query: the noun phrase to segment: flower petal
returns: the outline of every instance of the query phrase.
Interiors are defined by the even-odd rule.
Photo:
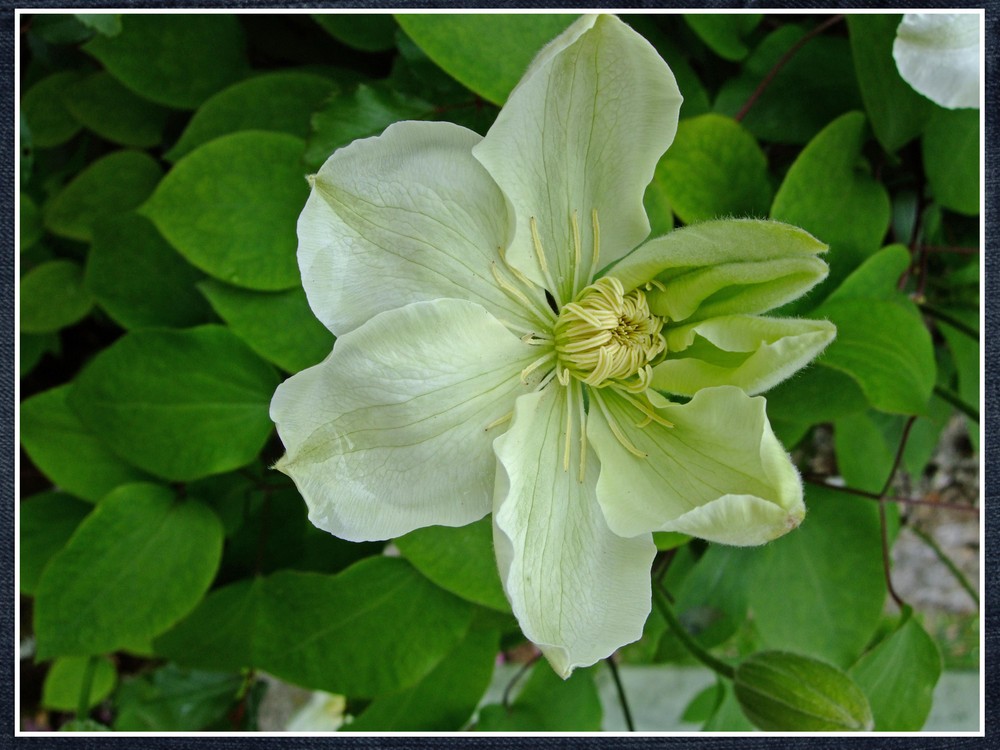
[[[471,156],[471,148],[482,139],[478,134],[450,123],[401,122],[390,126],[381,136],[360,140],[334,153],[312,180],[312,191],[298,222],[298,260],[305,289],[314,314],[337,336],[353,330],[378,313],[414,302],[440,298],[467,299],[481,304],[498,317],[530,329],[534,325],[524,309],[505,294],[492,277],[491,265],[498,260],[497,249],[508,242],[508,215],[503,196],[484,168]]]
[[[539,646],[557,673],[565,678],[577,667],[587,666],[640,637],[650,609],[650,568],[656,550],[649,533],[633,539],[620,538],[609,530],[594,495],[599,465],[590,451],[583,483],[579,481],[580,454],[579,437],[580,386],[576,383],[570,405],[565,395],[567,389],[555,386],[518,398],[511,428],[494,443],[499,464],[494,513],[494,537],[502,581],[524,634]],[[564,469],[564,443],[567,407],[574,415],[569,470]]]
[[[592,211],[597,210],[600,229],[600,265],[617,259],[636,246],[650,231],[642,201],[645,188],[651,180],[657,160],[673,140],[682,99],[671,71],[650,44],[614,16],[582,17],[543,51],[509,98],[486,137],[473,151],[502,189],[513,209],[517,227],[509,251],[510,261],[564,303],[590,282],[593,244]],[[534,217],[549,274],[540,267],[532,238],[531,221]],[[578,218],[581,254],[579,270],[574,266],[573,214]]]
[[[287,452],[276,467],[293,478],[309,508],[309,519],[318,527],[351,541],[387,539],[427,525],[459,526],[477,520],[490,511],[495,463],[491,445],[496,433],[485,428],[511,412],[516,396],[528,390],[517,374],[538,354],[537,348],[526,345],[478,304],[447,299],[414,304],[378,315],[363,326],[339,338],[331,355],[323,362],[296,375],[279,386],[271,403],[271,414]]]
[[[693,321],[737,313],[762,313],[800,296],[826,277],[829,268],[817,255],[828,247],[803,230],[780,222],[757,220],[720,220],[691,225],[645,243],[606,273],[620,280],[627,292],[655,279],[665,286],[665,291],[651,290],[647,295],[652,312],[674,321]]]
[[[587,424],[588,436],[602,464],[596,494],[612,531],[625,537],[649,531],[675,531],[717,542],[741,546],[762,544],[796,527],[805,514],[800,478],[790,459],[774,435],[766,418],[764,398],[752,398],[736,387],[702,388],[687,405],[669,404],[656,413],[673,424],[670,428],[654,422],[640,428],[635,424],[642,414],[621,395],[608,388],[595,394]],[[627,450],[613,432],[609,417],[632,445],[647,456],[642,458]]]
[[[903,15],[893,47],[893,56],[901,77],[915,90],[941,106],[951,109],[960,108],[978,108],[980,104],[980,46],[979,15],[975,13],[909,14]]]
[[[722,385],[735,385],[751,395],[765,391],[789,377],[814,359],[836,336],[836,327],[828,321],[761,317],[748,315],[731,315],[665,329],[668,357],[653,368],[652,387],[679,395],[692,396],[701,388]]]

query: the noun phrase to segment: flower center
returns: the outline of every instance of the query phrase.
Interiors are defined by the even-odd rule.
[[[560,381],[566,384],[570,375],[595,388],[614,384],[636,393],[646,390],[652,377],[650,362],[667,347],[661,331],[663,320],[651,314],[643,291],[636,289],[625,295],[621,282],[612,277],[604,277],[582,290],[575,300],[563,307],[554,327],[555,350],[561,370],[559,374]]]

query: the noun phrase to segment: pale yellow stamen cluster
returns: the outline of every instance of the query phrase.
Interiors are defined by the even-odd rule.
[[[645,454],[628,439],[604,402],[600,389],[611,387],[642,415],[639,428],[654,422],[667,427],[674,426],[657,413],[645,394],[652,378],[652,361],[666,350],[666,341],[661,332],[664,320],[651,314],[644,290],[636,289],[626,293],[620,281],[613,277],[604,277],[581,289],[597,270],[600,250],[600,230],[597,213],[594,209],[591,215],[593,245],[588,270],[584,275],[581,235],[575,210],[570,217],[572,249],[570,274],[574,301],[560,305],[557,285],[545,256],[536,220],[532,216],[528,224],[540,272],[552,299],[545,300],[545,290],[537,286],[507,260],[502,248],[498,248],[499,264],[494,263],[491,270],[499,287],[539,321],[539,330],[529,331],[508,323],[508,327],[522,334],[522,341],[543,350],[542,354],[521,371],[521,380],[538,391],[554,380],[564,387],[566,406],[563,458],[564,469],[569,470],[573,432],[579,441],[579,481],[584,482],[587,448],[584,385],[591,387],[590,402],[599,408],[618,441],[630,452],[643,458]],[[513,415],[509,413],[486,426],[487,430],[507,422]]]
[[[663,320],[651,314],[643,291],[637,289],[625,294],[621,282],[612,277],[605,277],[583,290],[576,300],[564,306],[554,328],[555,349],[561,366],[560,380],[565,383],[570,375],[595,388],[601,388],[612,384],[634,393],[641,393],[647,389],[652,376],[650,361],[665,350],[666,343],[661,331]]]

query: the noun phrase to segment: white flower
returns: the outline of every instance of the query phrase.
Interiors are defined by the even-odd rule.
[[[822,244],[801,230],[772,222],[723,220],[687,228],[641,245],[649,231],[642,195],[676,130],[681,97],[669,68],[648,43],[615,17],[587,15],[540,52],[485,137],[448,123],[403,122],[336,152],[312,180],[313,190],[299,222],[299,264],[311,308],[338,339],[330,357],[279,386],[270,409],[287,452],[277,467],[293,477],[317,526],[349,540],[389,539],[427,525],[464,526],[493,511],[496,553],[505,590],[523,630],[563,677],[640,637],[650,606],[651,531],[674,530],[730,544],[760,544],[795,527],[804,515],[800,478],[767,422],[763,399],[748,396],[773,385],[810,361],[835,335],[829,322],[763,318],[758,314],[800,295],[826,275]],[[663,392],[691,398],[686,404],[668,401]]]
[[[902,78],[919,93],[945,108],[978,108],[980,104],[980,42],[979,15],[972,13],[922,14],[905,14],[898,28],[893,47],[893,56]]]

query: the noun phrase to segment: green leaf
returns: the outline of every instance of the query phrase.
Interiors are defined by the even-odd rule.
[[[744,549],[712,544],[679,583],[670,588],[675,598],[674,610],[687,632],[702,646],[709,648],[720,644],[733,635],[746,618],[747,608],[746,576],[733,575],[733,570],[749,571],[751,553]],[[686,650],[668,630],[661,643],[657,655],[658,659],[679,659]]]
[[[257,667],[304,687],[357,697],[372,697],[412,686],[434,669],[465,635],[471,619],[472,607],[429,583],[404,561],[381,556],[365,559],[336,576],[283,571],[265,579],[255,639]]]
[[[262,74],[235,84],[214,95],[198,108],[178,141],[166,154],[167,160],[176,161],[201,145],[222,135],[245,130],[256,130],[285,133],[302,138],[309,136],[311,115],[339,88],[329,77],[291,70]]]
[[[316,112],[312,119],[312,132],[308,139],[304,160],[311,169],[319,168],[335,150],[360,138],[378,135],[391,124],[400,120],[423,119],[433,114],[433,106],[422,99],[384,86],[361,84],[352,90],[332,95],[324,107]]]
[[[146,147],[158,145],[161,141],[169,111],[134,94],[106,72],[97,72],[83,79],[62,95],[66,107],[77,121],[102,138],[126,146]]]
[[[36,335],[19,332],[19,377],[24,378],[29,374],[47,353],[58,353],[60,346],[60,340],[58,335],[54,333]]]
[[[107,653],[161,633],[193,609],[210,584],[221,558],[222,528],[216,516],[205,505],[193,500],[177,502],[169,489],[151,484],[132,484],[121,487],[106,496],[78,528],[66,546],[46,566],[38,586],[35,609],[35,624],[39,658]]]
[[[835,288],[846,275],[881,246],[890,222],[890,201],[885,187],[871,176],[861,161],[861,150],[865,142],[866,124],[862,113],[853,112],[844,115],[832,122],[808,144],[790,168],[775,197],[771,209],[771,218],[803,228],[831,247],[826,259],[830,266],[830,275],[827,281],[813,293],[815,299],[822,299],[823,291]]]
[[[20,439],[22,445],[34,464],[56,485],[77,497],[95,502],[120,485],[147,479],[148,475],[112,453],[101,439],[82,424],[75,412],[71,410],[67,399],[72,386],[66,385],[36,395],[21,403]]]
[[[83,684],[90,660],[95,659],[86,708],[92,708],[109,696],[117,683],[117,673],[111,660],[106,657],[70,657],[55,659],[46,675],[42,690],[42,706],[51,710],[62,711],[76,711],[79,706],[83,690]]]
[[[978,407],[980,400],[980,377],[981,371],[980,362],[982,354],[981,343],[981,334],[979,342],[972,338],[965,332],[937,319],[935,323],[951,352],[957,373],[958,396],[967,404]],[[979,330],[978,312],[959,309],[947,309],[946,313],[972,330]],[[978,431],[974,426],[970,426],[970,435],[975,441]]]
[[[159,165],[153,158],[142,152],[122,150],[107,155],[92,163],[58,193],[43,209],[46,229],[58,235],[81,241],[91,241],[94,224],[103,217],[127,212],[141,204],[152,192],[162,175]]]
[[[666,155],[665,153],[657,164],[652,181],[646,188],[643,198],[643,205],[650,223],[650,237],[657,237],[669,233],[674,227],[674,217],[669,200],[667,184],[664,171]]]
[[[542,47],[568,27],[576,17],[572,15],[496,14],[470,14],[418,15],[402,14],[395,17],[410,38],[441,68],[472,91],[495,104],[502,104],[525,72],[529,64]]]
[[[294,373],[321,362],[333,349],[334,337],[317,319],[310,309],[304,291],[299,287],[284,292],[259,292],[241,289],[208,279],[199,285],[200,290],[226,324],[258,354],[289,373]]]
[[[471,716],[488,686],[493,673],[499,644],[499,632],[472,627],[464,638],[426,677],[409,689],[376,698],[364,711],[359,718],[343,728],[352,732],[372,731],[376,732],[457,731],[462,729]]]
[[[181,109],[194,109],[212,94],[242,77],[248,69],[242,29],[238,20],[230,14],[122,14],[121,19],[122,31],[113,37],[99,35],[84,46],[84,50],[99,60],[109,72],[127,87],[146,99],[170,107]]]
[[[37,205],[28,194],[21,192],[19,207],[19,252],[22,252],[36,244],[41,238],[43,234],[43,229],[40,210]]]
[[[804,44],[774,76],[742,121],[747,130],[760,140],[779,143],[806,143],[831,121],[842,113],[862,107],[847,40],[839,37],[821,35]],[[766,37],[754,50],[743,64],[742,73],[723,83],[715,100],[714,110],[724,115],[735,116],[778,62],[808,31],[797,25],[784,25]]]
[[[853,414],[839,418],[834,423],[834,431],[837,466],[848,487],[873,492],[880,492],[885,484],[895,459],[896,445],[890,444],[877,421],[875,412],[870,411]]]
[[[848,14],[846,16],[855,68],[862,97],[876,137],[887,151],[894,152],[921,133],[935,108],[929,100],[918,94],[900,76],[892,52],[896,31],[902,17],[898,14]]]
[[[73,15],[79,22],[88,28],[93,29],[102,35],[110,37],[116,35],[121,32],[121,14],[113,13],[104,13],[82,14],[78,13]]]
[[[803,370],[767,392],[767,408],[769,417],[772,421],[791,422],[809,425],[830,421],[845,415],[864,410],[868,406],[865,396],[853,378],[837,370],[824,366],[814,365]]]
[[[93,508],[89,505],[61,492],[52,492],[39,494],[20,501],[19,509],[20,527],[20,590],[22,594],[33,595],[42,571],[52,556],[62,549],[80,523]]]
[[[500,581],[493,545],[492,519],[487,517],[464,527],[431,526],[415,530],[396,540],[396,545],[407,559],[422,573],[439,586],[467,600],[508,613],[510,608]]]
[[[771,651],[754,654],[737,666],[734,682],[735,694],[744,712],[756,726],[766,731],[870,731],[873,727],[872,713],[865,695],[846,673],[824,662],[790,652]]]
[[[185,327],[205,322],[213,318],[210,308],[195,286],[196,282],[204,278],[203,274],[185,261],[161,236],[149,220],[135,212],[107,218],[96,224],[85,271],[85,286],[97,302],[115,322],[127,329],[162,326],[167,327]]]
[[[744,40],[760,23],[763,18],[763,14],[725,14],[702,13],[698,14],[685,14],[683,18],[703,42],[719,56],[730,61],[740,61],[748,55],[749,49]]]
[[[309,193],[302,161],[304,144],[300,139],[283,133],[245,131],[220,137],[196,149],[176,164],[140,211],[154,222],[162,235],[192,264],[214,277],[231,284],[252,289],[274,291],[292,288],[300,282],[296,259],[296,222]]]
[[[906,299],[895,302],[867,299],[847,298],[822,305],[822,314],[837,325],[837,337],[818,360],[822,365],[840,370],[855,379],[870,404],[881,411],[899,414],[925,414],[936,378],[936,368],[931,337],[919,316],[915,314],[915,306]]]
[[[827,303],[849,299],[861,299],[897,301],[903,298],[898,287],[899,279],[910,264],[911,260],[909,249],[905,245],[893,244],[880,250],[868,258],[845,279],[827,298]]]
[[[310,14],[313,19],[332,36],[352,48],[368,52],[378,52],[390,50],[395,47],[395,36],[398,26],[390,14],[332,14]]]
[[[731,683],[718,679],[717,686],[722,695],[714,711],[705,723],[702,730],[706,732],[739,731],[752,731],[754,727],[744,714],[736,697]]]
[[[872,637],[879,622],[886,594],[882,565],[880,532],[875,502],[814,486],[807,486],[807,516],[800,528],[761,549],[751,582],[747,587],[750,605],[763,646],[795,650],[845,667],[853,663]]]
[[[81,124],[66,107],[63,101],[63,94],[71,90],[82,79],[82,74],[75,71],[63,71],[51,75],[34,84],[23,94],[20,105],[22,117],[30,130],[33,144],[37,148],[49,148],[63,144],[80,130]]]
[[[874,730],[898,732],[917,731],[923,728],[931,709],[934,690],[942,670],[941,656],[934,641],[908,612],[898,629],[859,659],[849,670],[849,674],[867,695],[874,718]]]
[[[153,474],[174,481],[186,481],[235,469],[252,461],[271,434],[272,425],[268,415],[269,402],[277,383],[276,373],[233,334],[218,325],[179,330],[143,330],[130,332],[93,358],[73,385],[69,402],[84,424],[121,457]]]
[[[123,681],[116,700],[118,710],[114,723],[114,730],[121,732],[170,732],[202,730],[225,715],[237,700],[237,695],[244,681],[243,676],[182,669],[174,665],[168,665],[149,673]]]
[[[674,142],[658,164],[657,169],[671,206],[678,217],[687,224],[730,216],[766,216],[771,201],[771,190],[767,169],[767,159],[753,137],[738,123],[721,115],[708,114],[681,121]]]
[[[107,732],[111,731],[111,727],[88,718],[80,719],[74,718],[59,727],[59,732]]]
[[[55,13],[57,14],[38,14],[32,16],[31,35],[47,44],[58,45],[76,44],[91,37],[93,32],[82,24],[75,14]]]
[[[499,705],[486,705],[480,711],[479,720],[475,728],[479,731],[498,732],[544,731],[549,732],[571,731],[575,732],[600,731],[603,713],[592,670],[576,670],[567,680],[562,680],[544,660],[540,660],[532,669],[526,683],[509,708]]]
[[[31,270],[20,279],[20,330],[29,333],[50,333],[69,326],[83,319],[90,312],[93,302],[83,285],[83,271],[75,262],[67,260],[54,260],[43,263]]]
[[[263,578],[251,578],[214,590],[184,619],[154,640],[153,647],[156,654],[184,666],[219,672],[237,672],[255,666],[254,643],[264,583]]]
[[[943,110],[939,107],[925,130],[922,140],[922,152],[926,174],[932,195],[944,207],[965,215],[974,216],[979,215],[980,197],[980,109]]]

